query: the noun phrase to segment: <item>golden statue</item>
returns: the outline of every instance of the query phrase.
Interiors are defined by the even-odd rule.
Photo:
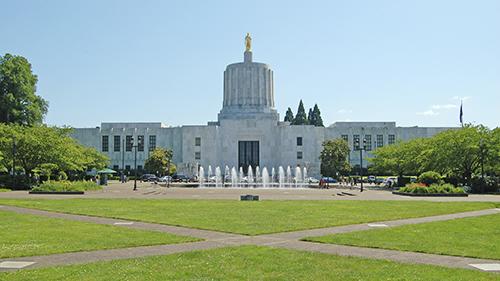
[[[244,51],[248,52],[251,52],[251,42],[252,38],[251,38],[249,33],[248,32],[245,38],[245,42],[246,50]]]

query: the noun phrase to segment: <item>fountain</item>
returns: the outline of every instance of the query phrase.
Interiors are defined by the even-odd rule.
[[[264,167],[262,171],[262,187],[265,188],[269,187],[269,176],[268,171],[266,167]]]
[[[204,172],[204,168],[201,166],[200,166],[199,171],[199,175],[198,175],[201,188],[202,186],[203,188],[205,181]]]
[[[282,166],[279,166],[279,178],[278,180],[279,184],[279,188],[280,188],[284,187],[285,175],[285,174],[284,170]]]
[[[232,167],[231,172],[231,187],[239,187],[238,184],[238,177],[237,172],[235,167]]]
[[[290,166],[287,166],[286,175],[286,179],[287,187],[290,187],[291,186],[292,176],[291,170]]]
[[[301,168],[297,166],[295,169],[295,185],[296,189],[299,185],[302,185],[302,181]]]
[[[216,188],[220,188],[221,186],[221,170],[219,166],[217,166],[215,170],[215,186]]]
[[[208,167],[207,177],[207,181],[210,182],[211,182],[212,170],[212,168],[210,164]]]
[[[253,184],[254,180],[252,167],[250,165],[248,168],[247,178],[248,180],[248,185],[250,188]]]
[[[274,184],[276,180],[275,168],[273,167],[271,171],[271,178],[270,182]]]

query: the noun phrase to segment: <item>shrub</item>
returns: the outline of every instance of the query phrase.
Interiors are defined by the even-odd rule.
[[[87,181],[79,181],[75,182],[65,181],[52,181],[50,182],[44,182],[39,186],[32,189],[34,191],[43,191],[54,192],[77,191],[99,190],[102,187],[93,182]]]
[[[442,183],[441,175],[439,173],[432,171],[428,171],[423,173],[418,177],[417,181],[420,183],[423,183],[429,186],[433,184],[438,184]]]
[[[465,193],[464,189],[456,187],[450,184],[433,184],[429,186],[424,185],[426,184],[420,183],[413,183],[407,185],[399,190],[401,192],[411,193],[426,194],[431,194],[450,193],[454,194],[461,193]]]
[[[63,171],[60,171],[58,174],[58,180],[61,181],[66,181],[68,178],[67,174]]]

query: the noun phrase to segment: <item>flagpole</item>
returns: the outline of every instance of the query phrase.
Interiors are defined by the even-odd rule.
[[[462,129],[463,127],[463,100],[461,99],[460,113],[459,117]]]

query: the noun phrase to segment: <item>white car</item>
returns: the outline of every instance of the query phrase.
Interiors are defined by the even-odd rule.
[[[159,182],[172,182],[172,177],[170,176],[164,176],[160,178],[159,177]]]
[[[313,177],[310,177],[306,179],[306,183],[307,182],[311,184],[314,184],[319,183],[319,180]]]

